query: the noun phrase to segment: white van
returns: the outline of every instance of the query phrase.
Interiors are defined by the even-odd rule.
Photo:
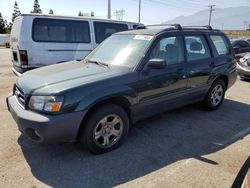
[[[141,24],[137,23],[119,21],[104,19],[98,19],[91,17],[71,17],[50,15],[32,14],[24,14],[16,18],[12,27],[10,39],[11,43],[13,67],[12,69],[15,74],[18,75],[28,70],[52,64],[59,63],[76,59],[82,59],[100,43],[107,37],[116,32],[122,31],[135,28]]]

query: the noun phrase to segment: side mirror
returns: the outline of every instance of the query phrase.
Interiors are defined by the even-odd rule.
[[[150,59],[148,63],[148,67],[152,68],[153,69],[164,69],[166,66],[167,65],[165,60],[163,59]]]

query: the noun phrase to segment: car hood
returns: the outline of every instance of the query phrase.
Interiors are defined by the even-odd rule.
[[[50,88],[56,85],[60,86],[53,92],[61,92],[57,90],[62,90],[90,83],[99,80],[110,78],[113,76],[119,75],[121,72],[121,70],[110,68],[92,63],[86,63],[75,61],[74,61],[53,65],[48,66],[29,71],[25,73],[20,77],[19,77],[17,81],[17,85],[26,93],[30,93],[38,89],[47,87]]]

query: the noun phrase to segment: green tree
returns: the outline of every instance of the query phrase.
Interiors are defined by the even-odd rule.
[[[80,11],[79,10],[78,16],[83,16],[83,13]]]
[[[88,13],[79,11],[78,16],[90,17],[88,16],[94,17],[94,12],[92,10],[90,14]]]
[[[14,22],[15,18],[19,16],[20,14],[21,16],[21,13],[18,6],[17,1],[15,1],[14,4],[14,10],[12,14],[12,20],[11,18],[12,24]]]
[[[10,33],[11,31],[12,25],[13,25],[10,21],[8,24],[7,20],[4,20],[5,26],[5,33]]]
[[[6,31],[5,21],[4,20],[0,11],[0,33],[5,33]]]
[[[53,10],[51,9],[50,8],[49,14],[54,14]]]
[[[39,0],[34,0],[33,11],[30,12],[33,13],[42,13],[42,11],[40,7],[40,5],[38,1]]]

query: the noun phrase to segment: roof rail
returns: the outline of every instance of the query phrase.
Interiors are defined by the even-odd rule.
[[[136,30],[137,29],[146,29],[150,27],[164,27],[165,26],[174,27],[174,29],[181,30],[182,30],[182,28],[180,24],[157,24],[155,25],[145,25],[137,26]],[[167,27],[166,29],[168,29]]]
[[[188,29],[191,28],[189,29],[196,28],[205,28],[209,30],[213,30],[213,29],[210,25],[207,25],[203,26],[181,26],[184,28]]]
[[[155,25],[141,25],[136,28],[137,29],[146,29],[154,27],[162,27],[166,26],[168,27],[164,29],[163,27],[163,31],[166,30],[173,29],[170,27],[172,27],[177,30],[188,29],[204,29],[213,30],[213,29],[210,25],[200,26],[182,26],[179,24],[159,24]]]

